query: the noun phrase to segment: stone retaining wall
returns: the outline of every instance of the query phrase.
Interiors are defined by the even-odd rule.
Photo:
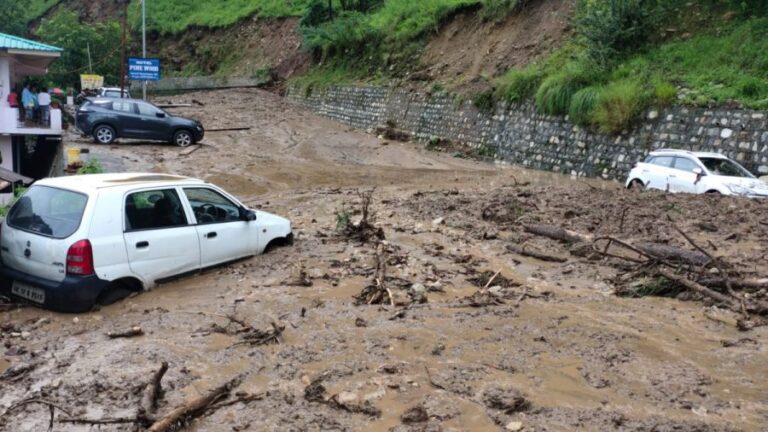
[[[199,76],[195,77],[176,77],[164,78],[160,80],[147,82],[147,91],[154,94],[161,93],[170,93],[188,91],[218,89],[245,87],[257,87],[269,82],[269,76],[259,77],[230,77],[208,76]],[[134,95],[141,95],[142,82],[138,81],[131,82],[130,92]]]
[[[710,109],[675,107],[660,111],[649,111],[644,122],[631,131],[618,136],[608,136],[591,132],[568,122],[566,118],[539,114],[531,104],[498,105],[493,112],[480,112],[471,101],[462,101],[445,94],[426,95],[399,89],[376,87],[341,86],[319,91],[306,91],[296,88],[289,89],[289,98],[320,114],[360,129],[369,129],[389,123],[423,141],[440,138],[483,149],[483,154],[493,154],[496,159],[536,169],[560,172],[573,175],[623,180],[636,161],[644,157],[651,149],[674,148],[722,153],[736,160],[758,175],[768,175],[768,115],[764,112],[727,109]]]

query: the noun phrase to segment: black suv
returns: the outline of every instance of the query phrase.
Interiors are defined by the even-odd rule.
[[[173,116],[152,104],[142,100],[132,99],[104,98],[88,98],[76,113],[76,126],[83,134],[92,136],[97,143],[110,144],[117,138],[127,138],[169,141],[179,146],[184,147],[202,140],[204,133],[203,125],[198,121],[181,117]]]

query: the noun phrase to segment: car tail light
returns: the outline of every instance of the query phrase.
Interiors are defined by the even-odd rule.
[[[92,247],[89,240],[80,240],[71,245],[67,253],[66,266],[67,274],[72,275],[84,276],[93,275],[94,271]]]

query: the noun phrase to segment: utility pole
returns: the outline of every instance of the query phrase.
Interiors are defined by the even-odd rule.
[[[146,50],[146,0],[140,0],[142,5],[142,55],[145,60],[147,55]],[[146,100],[147,81],[146,80],[142,82],[142,96],[143,100]]]
[[[118,4],[123,3],[122,29],[122,45],[121,56],[120,89],[121,89],[120,98],[124,97],[126,66],[127,61],[126,56],[127,34],[127,16],[128,4],[129,0],[118,0]]]

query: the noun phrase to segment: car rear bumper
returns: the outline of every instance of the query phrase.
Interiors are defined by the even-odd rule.
[[[27,303],[55,311],[75,313],[86,312],[92,308],[96,300],[108,283],[94,275],[82,277],[67,275],[63,281],[52,281],[15,270],[0,264],[0,292],[12,298],[21,300]],[[45,292],[45,300],[41,303],[29,300],[13,293],[12,289],[14,280]]]

